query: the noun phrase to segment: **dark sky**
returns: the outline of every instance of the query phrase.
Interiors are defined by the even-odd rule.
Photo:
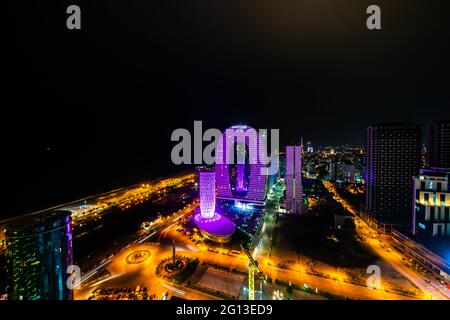
[[[5,152],[6,183],[11,186],[7,196],[15,200],[5,210],[12,213],[44,206],[52,203],[179,170],[170,163],[171,132],[180,126],[192,130],[193,120],[203,120],[204,126],[222,129],[236,123],[247,123],[256,128],[280,128],[282,143],[297,141],[302,135],[317,144],[331,144],[363,140],[364,128],[371,123],[383,121],[411,120],[423,123],[436,119],[450,117],[448,81],[448,32],[443,29],[444,11],[439,1],[408,0],[388,1],[347,0],[233,1],[112,0],[106,1],[77,1],[16,1],[8,10],[10,30],[4,43],[10,54],[6,62],[7,85],[2,106],[2,148]],[[378,4],[382,10],[382,31],[370,31],[365,28],[366,9],[369,4]],[[70,4],[78,4],[82,11],[82,31],[67,31],[65,9]]]

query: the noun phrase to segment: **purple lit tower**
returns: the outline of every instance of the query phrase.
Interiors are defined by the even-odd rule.
[[[294,147],[292,146],[287,146],[286,149],[286,162],[285,189],[286,195],[285,206],[287,211],[292,212],[294,207],[294,172],[293,167],[294,159],[293,161],[294,155]]]
[[[285,178],[286,188],[286,201],[285,205],[287,210],[292,213],[301,213],[303,208],[303,199],[302,176],[302,146],[286,146],[286,174]]]
[[[258,132],[253,128],[246,126],[233,126],[225,131],[218,143],[216,149],[216,163],[215,168],[216,172],[217,192],[218,198],[233,200],[237,199],[255,202],[263,202],[266,195],[267,171],[266,165],[261,163],[264,142]],[[236,164],[237,178],[232,186],[230,178],[230,168]],[[246,175],[246,165],[248,164],[250,173],[247,179]],[[235,149],[237,145],[237,161],[234,161]]]
[[[200,211],[194,217],[195,223],[205,237],[216,242],[228,242],[235,231],[235,227],[234,223],[222,215],[216,212],[215,203],[216,203],[215,198],[216,198],[215,191],[215,171],[201,171],[199,174],[199,183]]]
[[[200,197],[200,209],[201,215],[203,219],[209,219],[214,217],[215,211],[215,172],[208,171],[204,171],[199,173],[200,191],[199,189]]]
[[[247,189],[246,188],[245,169],[245,164],[237,164],[237,174],[236,189],[240,192],[242,192]]]

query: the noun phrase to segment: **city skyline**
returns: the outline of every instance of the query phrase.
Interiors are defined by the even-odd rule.
[[[19,222],[14,219],[2,222],[6,231],[1,250],[6,250],[8,276],[14,281],[7,288],[16,288],[9,294],[11,299],[73,299],[96,299],[107,292],[99,287],[86,296],[88,288],[109,281],[122,274],[111,274],[110,264],[123,264],[114,256],[126,255],[125,264],[139,264],[147,260],[156,241],[162,252],[167,249],[173,252],[172,258],[166,258],[156,265],[156,275],[177,284],[183,283],[197,267],[200,259],[204,263],[209,260],[200,253],[205,251],[219,252],[216,243],[229,254],[249,259],[248,270],[248,285],[242,293],[238,282],[233,282],[233,288],[221,287],[221,295],[228,298],[254,300],[257,291],[255,287],[271,262],[283,259],[277,252],[287,244],[286,240],[275,245],[272,239],[272,231],[266,230],[275,216],[287,217],[294,223],[332,214],[338,237],[357,237],[366,241],[367,231],[382,235],[392,235],[393,242],[387,245],[399,251],[398,255],[404,260],[406,256],[416,257],[424,252],[415,266],[430,273],[427,282],[435,272],[441,277],[435,285],[443,287],[431,290],[415,275],[387,256],[391,249],[382,244],[366,244],[420,290],[394,299],[413,298],[422,299],[422,294],[428,294],[435,299],[448,299],[445,293],[450,266],[446,254],[437,243],[447,243],[449,233],[446,226],[448,211],[447,182],[422,182],[420,194],[412,190],[412,181],[418,181],[417,174],[434,176],[441,177],[444,169],[425,170],[429,165],[424,161],[421,130],[417,125],[406,123],[386,123],[367,127],[367,149],[348,145],[340,147],[311,148],[304,150],[302,140],[299,146],[287,146],[283,155],[285,168],[276,173],[276,179],[261,179],[260,166],[250,161],[260,147],[259,139],[234,146],[239,139],[231,141],[236,155],[240,153],[245,161],[241,170],[238,165],[222,164],[220,153],[214,169],[198,167],[194,174],[188,173],[133,186],[61,205],[56,208],[23,216]],[[155,215],[150,222],[144,222],[134,241],[105,257],[90,270],[85,270],[77,280],[81,286],[62,295],[62,287],[69,277],[63,270],[81,270],[79,265],[72,266],[72,231],[76,239],[96,232],[97,219],[114,215],[119,210],[136,210],[154,196],[157,202],[169,196],[160,209],[171,208],[171,202],[181,205],[173,214]],[[39,242],[33,247],[28,239],[42,239],[40,233],[48,234],[47,228],[56,228],[55,236],[61,228],[58,224],[46,225],[35,219],[42,216],[42,221],[59,213],[70,222],[62,228],[68,232],[69,244],[54,242],[56,252],[64,252],[68,262],[62,266],[57,261],[56,270],[60,272],[58,285],[53,280],[41,287],[38,282],[52,276],[51,270],[35,268],[36,260],[46,261],[51,253],[37,255]],[[262,181],[264,185],[264,198],[248,198],[241,190],[241,186],[248,186],[248,190]],[[417,235],[417,230],[429,226],[431,204],[433,220],[432,242],[428,244]],[[196,285],[215,287],[219,285],[205,280],[216,272],[214,268],[206,267],[206,273]],[[389,195],[384,199],[385,191],[392,192],[397,206],[405,210],[389,211],[392,206],[384,207],[383,201],[391,201]],[[434,154],[449,142],[439,137],[440,145],[429,141],[428,154]],[[142,293],[139,284],[128,298],[138,297],[148,300],[147,286]],[[74,242],[76,261],[86,261],[86,256],[76,252],[81,245],[79,241]],[[99,269],[110,274],[105,279],[94,282]],[[398,197],[414,193],[417,200],[398,201]],[[263,251],[277,253],[264,265]],[[185,295],[185,291],[168,286],[175,298],[177,294]],[[175,242],[182,244],[180,251],[186,255],[175,255]],[[415,213],[419,202],[422,206],[419,223]],[[355,166],[362,157],[366,158],[363,175],[361,165]],[[224,186],[236,193],[223,197]],[[398,286],[394,277],[383,285]],[[59,289],[59,295],[44,295],[49,291]],[[99,260],[104,253],[94,248],[95,255]],[[21,221],[27,221],[23,230],[17,227]],[[219,144],[219,152],[227,149],[225,144]],[[365,210],[361,200],[366,192]],[[89,229],[82,233],[79,228],[84,225]],[[161,296],[164,300],[170,295],[169,291]],[[223,138],[230,136],[231,131],[225,131]],[[351,268],[342,265],[342,269],[350,272]],[[158,288],[152,299],[161,294]],[[183,233],[176,236],[175,228]],[[33,282],[23,279],[32,276]],[[335,292],[336,286],[326,289]],[[397,178],[392,188],[390,181]],[[247,131],[253,129],[241,124]],[[190,294],[199,294],[195,288]],[[408,203],[418,203],[409,207]]]
[[[245,308],[262,316],[283,309],[274,300],[317,300],[316,309],[327,309],[329,301],[408,300],[450,300],[450,83],[447,70],[449,30],[441,26],[446,12],[439,1],[379,0],[376,4],[363,0],[343,4],[333,0],[282,0],[271,3],[228,0],[224,6],[216,1],[87,1],[63,2],[59,3],[15,1],[8,12],[6,33],[2,120],[3,198],[0,214],[0,301],[18,306],[28,300],[68,301],[72,304],[99,304],[104,300],[144,301],[146,305],[169,299],[168,308],[178,315],[245,315]],[[208,308],[219,301],[221,308]]]

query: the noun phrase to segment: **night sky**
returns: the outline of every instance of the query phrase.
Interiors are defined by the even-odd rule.
[[[179,126],[193,131],[193,120],[202,120],[205,128],[224,128],[237,123],[245,123],[257,128],[279,128],[282,143],[297,142],[302,136],[318,145],[363,141],[365,127],[374,122],[408,120],[424,123],[441,118],[450,118],[448,79],[448,34],[443,25],[445,12],[438,1],[293,0],[289,1],[212,1],[133,0],[75,1],[17,1],[7,10],[9,31],[4,42],[7,53],[2,111],[2,147],[5,173],[3,183],[7,185],[2,216],[14,215],[93,193],[181,170],[170,162],[171,132]],[[366,7],[375,3],[382,8],[382,30],[370,31],[365,28]],[[82,30],[71,31],[66,28],[66,7],[70,4],[80,5],[82,12]]]

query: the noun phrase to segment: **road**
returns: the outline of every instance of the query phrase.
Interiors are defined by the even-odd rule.
[[[264,275],[273,279],[277,279],[286,282],[301,285],[307,284],[311,288],[341,296],[343,298],[373,300],[373,299],[394,300],[398,300],[413,299],[402,295],[383,290],[374,290],[367,287],[346,282],[342,273],[333,278],[327,278],[307,273],[304,267],[299,263],[296,270],[280,268],[277,263],[271,255],[273,230],[276,226],[276,215],[281,193],[277,197],[273,196],[271,205],[266,206],[263,227],[262,226],[259,242],[254,251],[253,256],[259,262],[259,266]]]
[[[402,263],[402,258],[405,259],[400,253],[392,248],[392,246],[386,238],[381,241],[377,235],[377,231],[359,217],[359,212],[336,192],[334,185],[330,182],[324,181],[324,184],[328,191],[332,194],[336,201],[341,202],[346,209],[355,216],[356,227],[356,231],[359,236],[365,240],[363,243],[375,252],[380,257],[386,261],[398,272],[408,279],[424,292],[426,300],[427,299],[449,300],[449,297],[437,289],[438,284],[432,285],[425,280],[424,276],[416,273]]]
[[[196,257],[202,262],[216,264],[245,272],[247,271],[248,259],[244,253],[232,254],[225,249],[211,252],[205,244],[195,244],[182,233],[176,230],[180,219],[187,218],[194,209],[190,207],[176,212],[169,216],[154,230],[147,236],[137,240],[114,256],[108,264],[100,269],[106,268],[109,272],[109,276],[96,283],[83,286],[75,291],[75,299],[86,299],[93,290],[100,288],[144,286],[148,288],[149,292],[159,298],[166,292],[185,299],[213,299],[214,297],[183,286],[178,286],[168,282],[156,276],[155,269],[161,260],[171,256],[172,250],[172,242],[175,241],[177,253],[190,257]],[[276,262],[271,259],[272,231],[276,225],[277,199],[270,205],[266,206],[262,228],[253,255],[259,262],[261,271],[268,277],[300,285],[306,284],[320,292],[326,292],[352,299],[392,299],[399,300],[410,299],[408,297],[383,290],[374,290],[367,287],[346,282],[342,277],[328,278],[318,276],[307,273],[299,266],[298,270],[284,269],[278,267]],[[381,246],[379,240],[370,238],[374,231],[357,217],[357,230],[358,234],[368,239],[366,243],[374,252],[388,262],[400,273],[409,279],[427,294],[427,298],[442,299],[446,297],[436,292],[410,269],[406,268],[401,262],[401,258],[396,256],[393,250],[389,252]],[[151,255],[143,262],[139,264],[129,264],[126,259],[129,255],[138,250],[147,250]],[[193,203],[195,208],[199,203]]]
[[[190,300],[215,299],[215,297],[181,286],[171,283],[156,276],[155,270],[160,261],[172,254],[172,240],[175,239],[176,243],[177,253],[194,256],[188,252],[197,250],[188,239],[175,231],[177,225],[177,221],[196,209],[198,205],[197,201],[191,205],[167,217],[159,227],[158,231],[154,232],[150,232],[149,236],[138,239],[133,243],[126,246],[115,255],[111,257],[108,263],[100,267],[95,267],[97,273],[106,268],[109,273],[108,277],[101,279],[94,283],[83,283],[79,289],[75,289],[75,299],[80,300],[84,300],[88,298],[91,292],[98,288],[127,287],[135,288],[138,285],[147,287],[150,293],[155,294],[158,299],[166,292],[179,297]],[[149,257],[141,263],[137,264],[128,263],[127,258],[130,254],[141,250],[149,252]],[[153,239],[158,241],[148,243]],[[141,239],[146,241],[141,243]]]

